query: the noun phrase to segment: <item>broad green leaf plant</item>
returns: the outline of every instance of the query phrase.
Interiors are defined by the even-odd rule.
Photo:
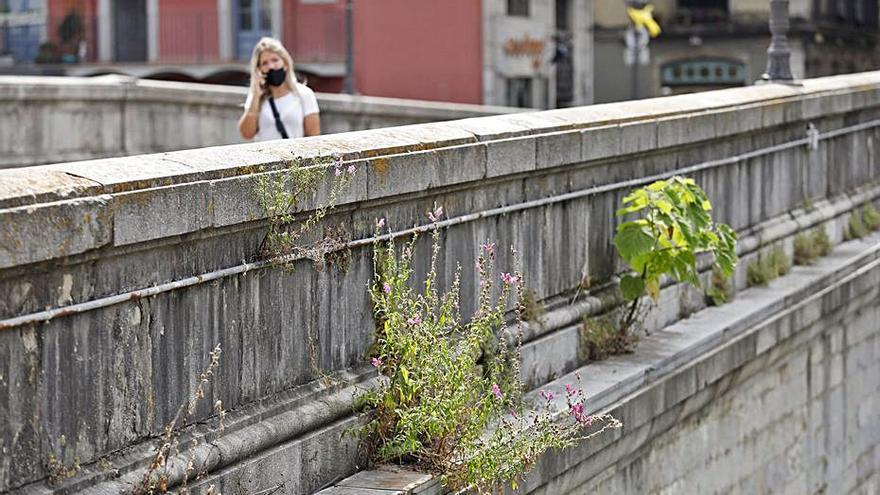
[[[656,302],[659,297],[661,278],[665,276],[700,287],[697,254],[708,251],[714,258],[714,264],[726,278],[731,276],[737,262],[736,249],[736,233],[726,224],[713,222],[711,214],[712,206],[705,193],[693,179],[676,176],[666,180],[660,180],[634,191],[623,199],[624,207],[616,212],[619,217],[636,218],[622,223],[618,226],[614,242],[620,256],[632,268],[632,273],[623,276],[620,281],[620,289],[625,300],[629,301],[629,308],[621,324],[621,332],[627,332],[635,321],[640,303],[646,293]]]

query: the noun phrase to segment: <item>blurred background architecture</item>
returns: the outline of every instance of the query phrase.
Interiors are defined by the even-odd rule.
[[[35,74],[87,76],[114,73],[153,79],[244,85],[248,79],[246,63],[256,39],[267,35],[281,38],[294,57],[300,77],[320,92],[344,92],[348,41],[351,47],[353,93],[364,95],[531,108],[555,108],[753,84],[767,67],[769,0],[525,0],[189,0],[0,0],[0,74]],[[880,0],[790,0],[792,71],[799,79],[880,68]],[[625,35],[632,23],[625,8],[649,5],[663,32],[655,39]],[[350,30],[346,23],[346,7],[351,9]]]
[[[655,0],[653,14],[664,30],[661,36],[650,41],[647,63],[634,67],[624,63],[625,53],[624,33],[630,22],[619,0],[595,0],[595,102],[599,103],[754,84],[766,69],[770,35],[768,29],[770,0]],[[791,45],[791,68],[796,79],[880,69],[880,40],[878,0],[789,0],[791,25],[788,37]],[[638,82],[637,93],[633,90],[632,81],[635,70]]]
[[[342,92],[346,68],[346,2],[351,5],[354,90],[365,95],[481,104],[544,108],[589,104],[592,100],[592,0],[243,0],[0,0],[0,73],[86,76],[113,73],[156,79],[242,85],[247,83],[247,64],[253,45],[262,36],[278,36],[291,51],[301,76],[320,92]]]

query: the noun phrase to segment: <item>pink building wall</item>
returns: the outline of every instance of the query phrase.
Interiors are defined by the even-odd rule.
[[[70,11],[76,11],[81,17],[83,24],[83,37],[87,47],[85,61],[94,61],[97,57],[97,9],[96,0],[48,0],[46,6],[47,37],[49,41],[59,44],[58,26]],[[60,53],[77,53],[77,47],[59,47]]]
[[[187,62],[215,62],[219,57],[218,21],[217,0],[159,0],[159,61],[164,63]]]
[[[368,95],[480,104],[482,100],[482,64],[481,1],[470,0],[354,0],[354,40],[356,85],[359,93]]]
[[[344,8],[344,2],[338,1],[333,3],[301,4],[299,0],[286,0],[283,4],[284,17],[283,22],[283,42],[297,62],[343,62],[345,53]]]

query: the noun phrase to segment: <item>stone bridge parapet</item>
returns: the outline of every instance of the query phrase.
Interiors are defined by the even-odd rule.
[[[137,481],[154,440],[192,391],[215,343],[224,346],[221,365],[204,407],[199,408],[187,433],[206,440],[198,454],[209,475],[194,490],[218,483],[224,493],[253,493],[277,487],[284,493],[313,493],[364,467],[354,439],[339,435],[360,420],[350,409],[353,387],[371,385],[373,376],[364,358],[374,333],[366,285],[373,274],[370,240],[378,217],[398,229],[427,224],[425,213],[437,205],[445,206],[443,284],[449,281],[456,261],[471,267],[478,244],[490,240],[519,249],[527,284],[549,311],[539,321],[524,325],[523,379],[535,389],[585,365],[578,353],[578,325],[583,316],[607,310],[608,293],[621,267],[611,243],[620,198],[633,188],[676,173],[693,176],[713,200],[716,218],[739,231],[741,263],[733,285],[746,288],[746,267],[766,246],[780,245],[790,253],[795,234],[822,225],[835,243],[841,242],[849,213],[880,197],[880,71],[804,81],[803,87],[767,85],[604,105],[486,117],[345,133],[297,140],[222,146],[128,157],[0,170],[0,418],[0,488],[45,491],[49,456],[81,466],[74,478],[58,481],[63,489],[109,494]],[[267,224],[255,192],[258,178],[279,175],[294,161],[303,166],[332,160],[354,166],[352,181],[318,229],[341,228],[355,240],[345,269],[314,270],[310,260],[298,260],[292,272],[258,258]],[[579,466],[591,454],[587,446],[538,474],[530,489],[559,494],[582,485],[603,486]],[[706,306],[700,291],[669,284],[648,319],[648,328],[661,329]],[[848,295],[854,312],[876,305],[877,291],[860,282]],[[745,364],[731,357],[733,365],[704,368],[706,384],[729,379]],[[213,428],[211,404],[219,399],[230,412],[224,431]],[[312,202],[301,207],[306,212],[326,201],[334,173],[332,166]],[[877,358],[878,324],[868,322],[860,335]],[[476,289],[473,272],[463,271],[464,314]],[[334,375],[347,386],[325,386],[315,370]],[[595,448],[626,451],[626,435]],[[880,434],[876,426],[865,430],[874,453]],[[867,396],[880,401],[878,384],[866,381]],[[571,303],[585,278],[597,283]],[[720,350],[721,340],[699,348],[707,355]],[[874,261],[857,255],[846,271]],[[652,413],[623,419],[643,426]],[[647,382],[626,382],[628,394]],[[416,252],[424,258],[430,247],[423,241]],[[500,267],[512,262],[508,256],[499,256]],[[842,418],[857,414],[843,406]]]

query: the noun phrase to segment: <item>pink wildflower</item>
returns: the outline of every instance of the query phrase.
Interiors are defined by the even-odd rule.
[[[433,212],[428,212],[428,217],[431,222],[438,222],[441,217],[442,217],[443,213],[443,206],[439,206],[435,208]]]
[[[493,383],[491,387],[491,391],[495,396],[497,400],[502,400],[503,396],[499,386],[498,387],[497,383]]]
[[[408,325],[417,325],[422,323],[421,315],[417,314],[407,320]]]
[[[482,244],[481,247],[482,251],[489,256],[493,258],[495,257],[495,248],[496,246],[494,242],[490,243]]]
[[[355,165],[352,164],[348,166],[347,169],[348,174],[353,175],[356,171],[356,169]]]
[[[377,368],[378,368],[382,365],[382,361],[381,359],[377,357],[373,357],[371,360],[371,365]]]
[[[383,218],[379,218],[376,222],[376,225],[378,229],[381,229],[385,227],[386,221],[384,217]]]
[[[542,389],[541,394],[547,401],[552,401],[554,397],[553,391],[543,390]]]
[[[339,177],[342,173],[342,172],[341,168],[337,167],[336,168],[334,173],[336,177]]]
[[[566,394],[569,396],[573,396],[577,393],[576,392],[574,388],[571,384],[566,384],[565,386]]]
[[[501,279],[505,284],[509,285],[513,285],[517,283],[518,279],[516,276],[506,272],[501,274]]]
[[[391,285],[387,282],[384,282],[383,285],[383,292],[387,294],[390,294],[392,290],[392,289]]]
[[[580,402],[569,405],[570,412],[577,422],[585,426],[590,426],[593,420],[592,416],[586,414],[583,403]]]

